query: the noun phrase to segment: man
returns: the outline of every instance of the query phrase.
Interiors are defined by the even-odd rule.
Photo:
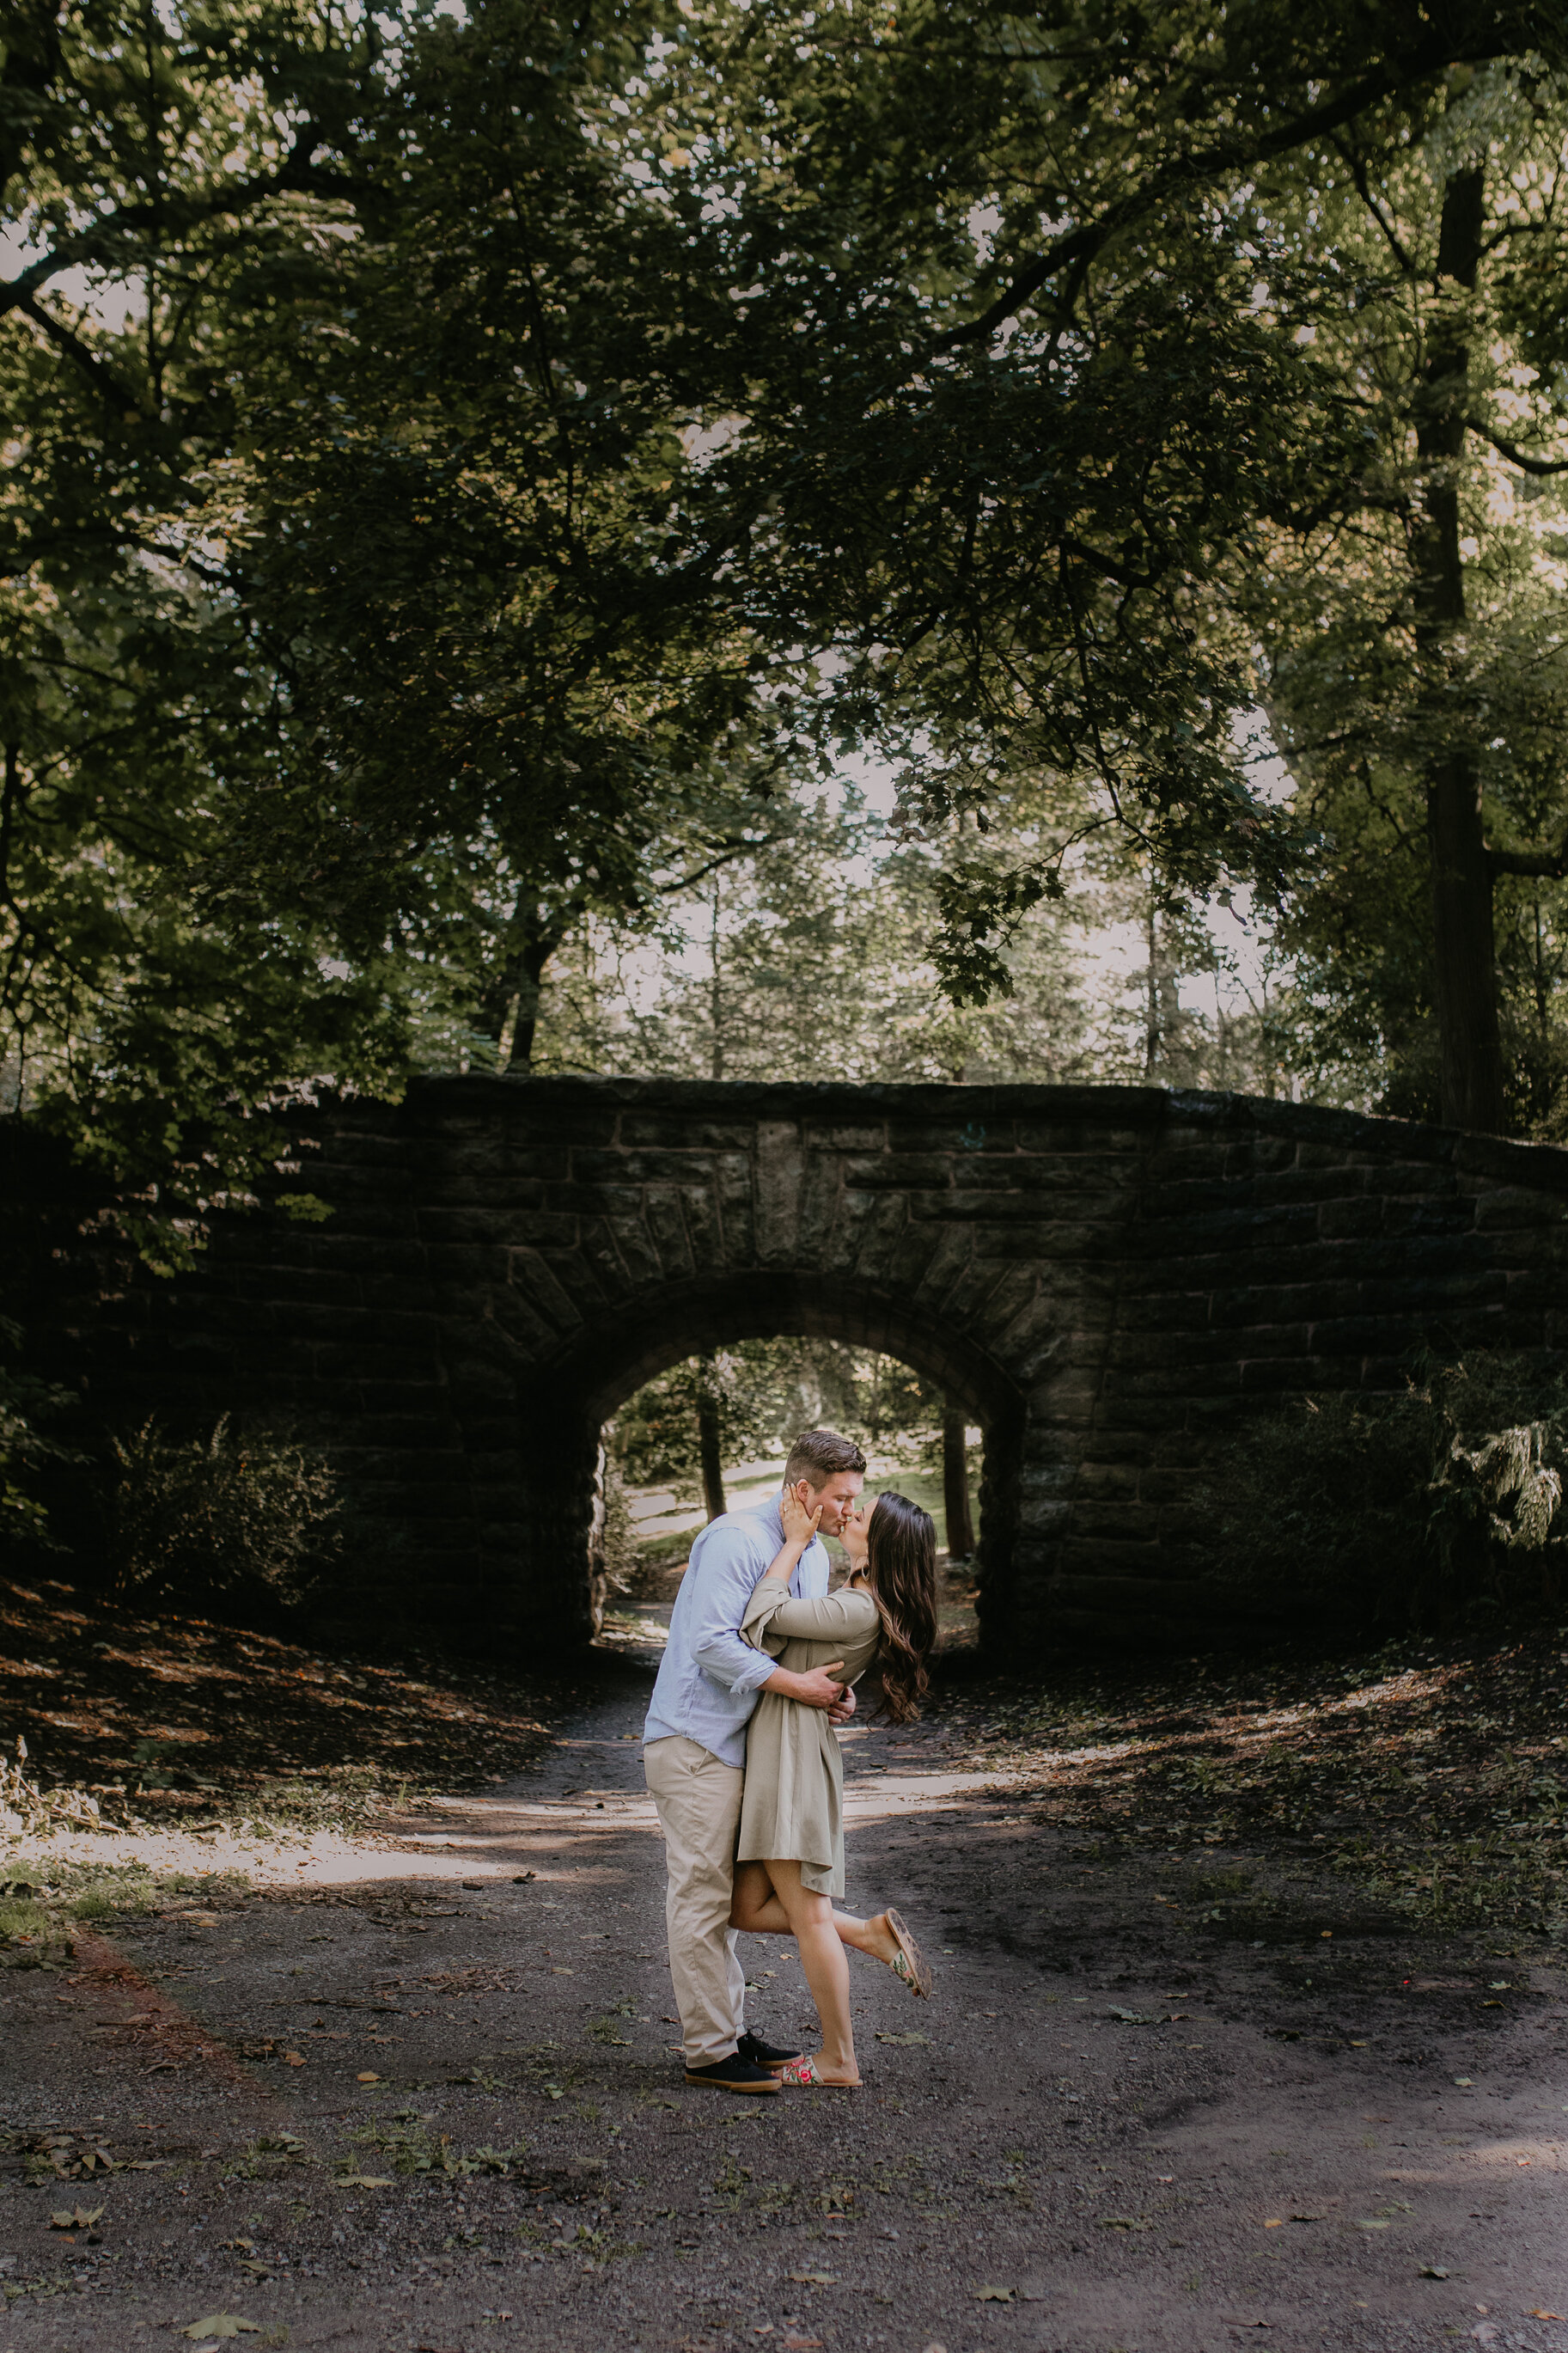
[[[667,1859],[667,1921],[671,1972],[681,2024],[687,2083],[749,2094],[777,2093],[781,2085],[771,2070],[800,2054],[772,2048],[743,2030],[744,1979],[729,1921],[749,1718],[764,1689],[826,1712],[834,1723],[852,1714],[855,1695],[835,1679],[834,1663],[804,1674],[785,1671],[741,1639],[738,1630],[753,1588],[784,1544],[781,1493],[761,1508],[723,1514],[697,1535],[674,1607],[669,1633],[645,1727],[645,1771],[663,1830]],[[865,1458],[854,1442],[832,1431],[811,1430],[795,1439],[784,1476],[807,1513],[821,1509],[820,1532],[837,1535],[864,1484]],[[820,1599],[827,1590],[829,1557],[815,1537],[798,1564],[789,1589],[796,1599]]]

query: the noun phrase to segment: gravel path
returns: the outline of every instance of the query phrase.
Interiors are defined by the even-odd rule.
[[[1249,1856],[1098,1858],[964,1762],[938,1717],[909,1735],[868,1728],[848,1742],[851,1905],[899,1901],[933,1956],[937,1997],[917,2004],[887,1971],[853,1960],[864,2090],[741,2102],[681,2085],[663,1952],[660,1852],[637,1749],[647,1669],[615,1660],[536,1771],[379,1848],[315,1852],[289,1885],[207,1900],[79,1942],[71,1975],[15,1970],[0,1979],[0,2064],[10,2150],[0,2184],[0,2353],[76,2353],[225,2343],[486,2353],[491,2348],[931,2353],[1196,2353],[1196,2348],[1439,2346],[1454,2339],[1568,2353],[1568,2266],[1560,2178],[1568,2124],[1561,1975],[1485,1943],[1301,1929],[1258,1947],[1227,1941],[1205,1896]],[[777,2040],[805,2031],[810,2011],[792,1948],[751,1942],[752,2021]]]

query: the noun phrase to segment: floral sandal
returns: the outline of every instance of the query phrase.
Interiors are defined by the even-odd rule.
[[[899,1949],[889,1964],[913,1996],[923,1999],[931,1995],[933,1981],[931,1969],[898,1911],[889,1906],[884,1915],[888,1926],[897,1942]]]
[[[859,2088],[858,2079],[853,2084],[836,2084],[822,2076],[811,2057],[802,2057],[775,2071],[776,2080],[784,2085],[814,2088]]]

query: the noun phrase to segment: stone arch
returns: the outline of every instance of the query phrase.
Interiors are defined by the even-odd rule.
[[[193,1273],[161,1285],[133,1265],[91,1203],[12,1180],[37,1214],[55,1319],[40,1367],[76,1383],[100,1421],[267,1415],[328,1450],[365,1525],[384,1525],[406,1609],[445,1637],[523,1660],[590,1631],[585,1558],[598,1419],[649,1369],[722,1336],[793,1328],[883,1342],[964,1396],[990,1433],[982,1620],[988,1643],[1022,1657],[1063,1641],[1185,1643],[1226,1622],[1234,1605],[1208,1587],[1192,1495],[1212,1433],[1286,1392],[1396,1388],[1413,1343],[1523,1347],[1568,1362],[1568,1152],[1304,1105],[1148,1088],[825,1085],[467,1077],[416,1081],[399,1104],[329,1100],[298,1116],[298,1155],[330,1216],[305,1228],[268,1213],[216,1219],[212,1248]]]
[[[561,1596],[565,1612],[596,1617],[597,1541],[603,1515],[599,1434],[603,1424],[640,1386],[689,1356],[752,1337],[796,1335],[839,1340],[892,1354],[947,1390],[984,1431],[980,1576],[983,1602],[991,1609],[1007,1589],[1016,1524],[1025,1396],[1005,1366],[960,1329],[920,1314],[876,1285],[837,1280],[816,1271],[721,1271],[643,1292],[634,1310],[592,1324],[536,1370],[519,1402],[531,1426],[550,1435],[538,1458],[556,1466],[539,1506],[552,1528],[565,1578],[575,1581],[572,1564],[581,1564],[584,1593]]]

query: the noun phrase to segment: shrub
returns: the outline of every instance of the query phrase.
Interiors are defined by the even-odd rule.
[[[1212,1460],[1195,1501],[1204,1521],[1207,1574],[1249,1600],[1353,1624],[1440,1625],[1481,1605],[1518,1606],[1534,1597],[1554,1599],[1560,1546],[1553,1530],[1568,1461],[1568,1383],[1526,1356],[1479,1352],[1458,1363],[1423,1354],[1398,1396],[1323,1395],[1306,1397],[1232,1433]]]
[[[295,1447],[258,1435],[241,1440],[225,1416],[205,1440],[172,1440],[152,1419],[128,1438],[112,1441],[117,1470],[111,1509],[115,1593],[189,1602],[237,1593],[298,1601],[338,1541],[340,1507],[334,1481],[325,1466]]]
[[[47,1505],[36,1490],[51,1466],[81,1465],[88,1458],[47,1435],[42,1424],[78,1405],[73,1392],[47,1382],[5,1359],[17,1354],[22,1345],[22,1329],[9,1317],[0,1316],[0,1543],[27,1543],[53,1551],[62,1547],[49,1527]]]

